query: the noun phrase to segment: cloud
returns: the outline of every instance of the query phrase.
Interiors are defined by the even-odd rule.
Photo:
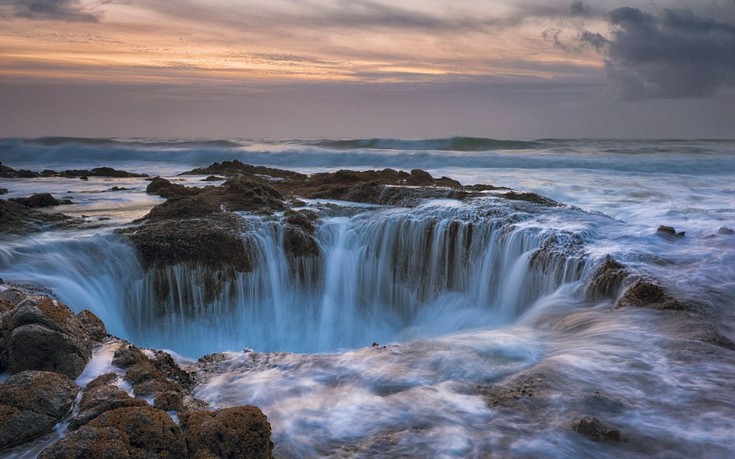
[[[10,6],[13,15],[17,17],[32,19],[46,19],[70,21],[95,22],[99,19],[99,14],[86,8],[80,4],[80,0],[0,0],[0,6],[6,5]]]
[[[610,37],[606,38],[599,34],[583,31],[578,37],[580,42],[592,47],[605,57],[605,65],[609,78],[618,85],[624,98],[632,100],[663,98],[680,98],[709,96],[723,88],[735,86],[735,26],[697,15],[689,10],[667,9],[656,15],[632,7],[621,7],[610,12],[607,17],[611,27]]]

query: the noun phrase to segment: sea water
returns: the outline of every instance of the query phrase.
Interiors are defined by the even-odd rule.
[[[337,203],[340,210],[320,211],[320,202],[305,203],[322,214],[317,230],[322,259],[303,268],[298,280],[288,268],[279,226],[275,220],[244,214],[259,252],[260,269],[237,277],[222,300],[157,304],[148,278],[132,249],[114,230],[138,219],[162,199],[146,194],[143,179],[1,179],[9,198],[45,191],[75,203],[56,209],[87,221],[82,229],[3,238],[0,248],[0,277],[7,281],[44,287],[75,310],[90,309],[100,316],[112,333],[141,345],[171,349],[193,359],[212,351],[226,354],[201,374],[195,394],[218,407],[250,403],[263,408],[273,426],[278,455],[285,457],[338,456],[485,457],[490,453],[516,457],[624,456],[729,457],[735,437],[735,351],[706,339],[707,333],[735,339],[735,237],[726,230],[735,227],[735,141],[497,140],[460,138],[413,141],[390,139],[340,140],[272,140],[88,139],[45,138],[0,140],[0,161],[16,169],[87,169],[104,166],[165,177],[198,187],[201,177],[176,174],[227,159],[309,173],[342,169],[424,169],[436,177],[447,175],[465,184],[489,184],[538,193],[565,204],[556,208],[514,208],[492,194],[469,202],[432,200],[410,209]],[[591,301],[584,293],[591,273],[608,254],[641,274],[657,278],[672,295],[697,301],[702,314],[667,313],[650,309],[613,309],[612,299]],[[570,423],[587,415],[598,416],[630,439],[624,444],[595,443],[572,431]],[[521,398],[509,406],[493,404],[489,391],[522,378],[537,381],[536,399]],[[583,249],[556,253],[542,264],[533,255],[552,240],[579,241]],[[193,273],[173,267],[166,275],[177,287],[186,288]],[[687,232],[684,238],[668,239],[655,234],[661,224]]]

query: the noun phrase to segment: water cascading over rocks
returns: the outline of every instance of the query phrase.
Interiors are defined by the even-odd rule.
[[[279,181],[267,181],[259,175],[246,176],[237,168],[240,175],[232,176],[221,187],[187,188],[158,178],[153,181],[148,190],[168,197],[167,201],[152,210],[142,225],[122,231],[133,241],[146,272],[126,288],[136,332],[145,341],[176,343],[186,352],[198,353],[254,345],[260,349],[317,352],[392,340],[402,334],[446,332],[475,326],[509,323],[535,300],[567,282],[578,280],[586,268],[580,235],[552,230],[532,223],[534,216],[560,204],[532,195],[487,195],[442,177],[438,182],[422,171],[341,172],[309,178],[278,173]],[[324,202],[324,198],[359,197],[360,204]],[[423,186],[405,186],[410,180]],[[228,170],[215,166],[217,174]],[[318,197],[307,202],[295,199]]]

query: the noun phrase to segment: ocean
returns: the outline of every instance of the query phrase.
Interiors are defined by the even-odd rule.
[[[254,214],[239,214],[260,261],[258,270],[237,276],[214,301],[201,293],[201,273],[179,266],[162,273],[177,294],[163,300],[152,290],[156,273],[144,270],[133,247],[115,230],[132,224],[165,199],[145,193],[148,182],[140,178],[0,178],[5,199],[45,192],[73,202],[54,209],[86,221],[79,228],[21,235],[0,235],[0,279],[46,290],[76,311],[87,308],[103,319],[110,333],[141,346],[170,350],[186,362],[217,351],[224,354],[199,375],[196,396],[219,407],[247,404],[259,406],[270,419],[279,457],[534,457],[732,457],[735,440],[735,176],[735,140],[603,140],[545,139],[529,141],[459,138],[422,140],[114,139],[40,138],[0,140],[0,161],[11,168],[38,171],[107,167],[168,178],[189,186],[204,186],[203,177],[177,174],[228,159],[311,174],[346,169],[422,169],[436,177],[536,193],[562,204],[557,206],[509,205],[492,190],[473,200],[427,199],[409,208],[305,199],[302,207],[318,210],[317,235],[322,257],[303,261],[298,274],[289,268],[279,221]],[[614,306],[615,299],[589,296],[590,279],[609,256],[640,277],[654,279],[672,296],[695,304],[697,312]],[[585,416],[598,416],[630,440],[622,443],[593,442],[570,429],[570,423]],[[661,236],[659,225],[672,226],[682,237]],[[109,349],[100,348],[95,365],[109,357]]]

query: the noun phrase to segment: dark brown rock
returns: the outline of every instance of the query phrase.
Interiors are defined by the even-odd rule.
[[[151,362],[142,362],[134,365],[129,369],[123,379],[132,385],[136,396],[155,396],[170,391],[182,392],[183,388],[178,384],[169,380],[164,373],[160,370]]]
[[[166,412],[149,407],[141,406],[120,408],[104,412],[90,422],[43,451],[38,458],[49,459],[98,457],[125,458],[158,458],[175,459],[189,457],[181,430]]]
[[[7,366],[14,373],[26,370],[42,370],[59,372],[75,379],[83,370],[87,362],[91,357],[91,351],[97,337],[105,333],[103,324],[89,311],[80,317],[74,315],[68,307],[47,297],[27,297],[3,317],[0,326],[0,333],[4,341]]]
[[[669,239],[675,239],[680,238],[685,236],[685,232],[681,231],[682,232],[677,232],[674,228],[670,226],[660,225],[657,229],[656,234],[662,237]]]
[[[202,188],[190,187],[186,187],[182,185],[175,184],[166,179],[157,176],[152,179],[146,189],[147,193],[161,196],[167,198],[190,196],[200,194],[203,190]]]
[[[140,349],[129,343],[124,343],[116,350],[113,356],[112,364],[121,369],[126,369],[136,364],[146,362],[149,360]]]
[[[88,390],[96,387],[114,384],[118,379],[118,375],[114,373],[106,373],[99,376],[93,380],[88,383],[85,390]]]
[[[15,198],[10,200],[12,201],[30,208],[38,208],[51,207],[60,205],[60,202],[49,193],[38,193],[26,198]]]
[[[434,180],[432,176],[427,172],[420,169],[414,169],[410,171],[410,176],[406,180],[406,184],[414,186],[426,186],[433,185]]]
[[[199,168],[180,174],[183,175],[216,175],[216,174],[228,176],[239,175],[261,175],[278,178],[291,179],[306,179],[306,175],[291,171],[271,168],[262,166],[255,166],[243,163],[237,160],[225,161],[221,163],[216,162],[205,168]]]
[[[270,424],[265,416],[258,408],[251,406],[240,406],[242,407],[227,408],[214,411],[199,411],[185,414],[181,416],[181,425],[185,432],[187,446],[192,457],[213,458],[272,458],[273,449]]]
[[[171,355],[163,351],[158,350],[154,350],[152,362],[156,368],[160,370],[167,378],[187,389],[193,385],[193,380],[190,374],[178,366]]]
[[[180,412],[184,411],[184,407],[182,393],[175,391],[167,391],[156,395],[154,402],[154,407],[166,411],[173,411]]]
[[[588,284],[587,289],[587,295],[593,299],[597,299],[615,297],[623,282],[630,274],[629,270],[625,266],[614,259],[608,256],[600,267],[596,270]]]
[[[70,422],[69,429],[74,430],[90,422],[104,412],[119,408],[138,406],[148,406],[147,402],[143,400],[133,398],[126,392],[113,385],[97,385],[90,388],[89,385],[83,393],[79,406],[79,412]]]
[[[143,174],[133,173],[108,167],[100,167],[89,170],[66,170],[59,173],[60,176],[67,177],[78,177],[82,178],[91,176],[98,177],[125,178],[139,178],[148,177],[148,174]]]
[[[215,176],[216,175],[211,175],[201,180],[202,181],[210,182],[217,181],[222,181],[227,180],[223,177]]]
[[[26,442],[51,430],[55,424],[65,416],[70,409],[79,390],[72,380],[65,376],[56,373],[37,371],[25,371],[11,376],[4,384],[0,385],[0,449]]]
[[[578,432],[597,442],[604,441],[611,441],[616,442],[625,441],[619,429],[611,429],[606,426],[595,417],[586,417],[573,423],[573,429]]]
[[[89,336],[92,341],[101,342],[107,335],[107,331],[105,326],[101,319],[100,319],[90,311],[85,309],[76,315],[77,319],[85,333]]]
[[[8,189],[4,188],[0,188],[0,195],[3,195],[8,193]]]
[[[641,278],[625,290],[622,297],[616,303],[615,308],[620,308],[629,306],[640,307],[651,305],[658,305],[662,303],[667,299],[663,288],[658,284],[642,279]]]

